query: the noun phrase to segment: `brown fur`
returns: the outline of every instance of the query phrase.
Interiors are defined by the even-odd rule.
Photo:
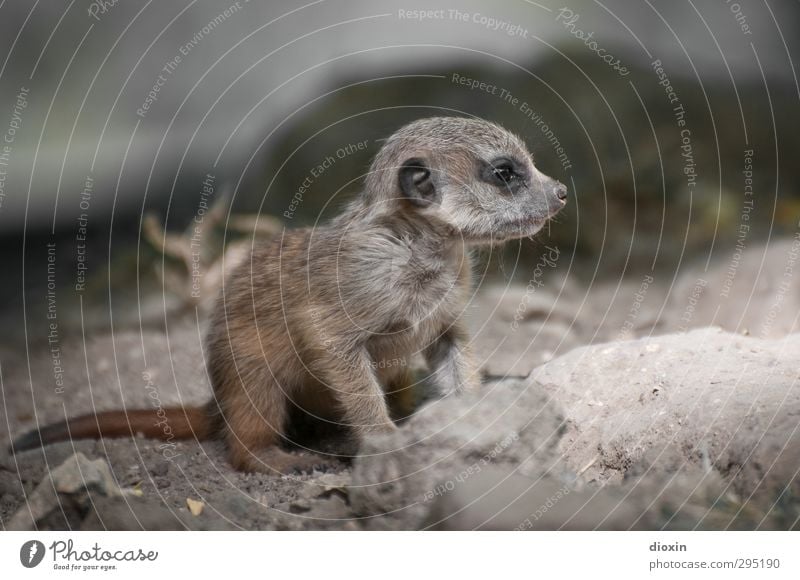
[[[246,471],[285,471],[308,468],[320,459],[288,453],[279,448],[286,435],[291,409],[299,409],[319,420],[344,424],[359,438],[395,429],[385,394],[400,398],[411,387],[408,365],[415,353],[422,353],[442,396],[477,387],[481,380],[470,353],[469,339],[460,319],[469,302],[471,290],[470,247],[533,234],[563,206],[564,186],[537,171],[521,140],[496,125],[476,119],[434,118],[413,122],[388,139],[375,158],[361,195],[327,226],[286,231],[271,242],[254,247],[250,259],[228,275],[210,321],[206,344],[207,364],[214,391],[214,401],[203,409],[167,409],[173,433],[196,438],[219,436],[225,440],[233,467]],[[22,443],[45,443],[69,437],[126,435],[138,431],[148,436],[164,436],[139,412],[114,412],[79,418]],[[521,177],[505,188],[486,180],[486,172],[495,169],[494,159],[514,157]]]

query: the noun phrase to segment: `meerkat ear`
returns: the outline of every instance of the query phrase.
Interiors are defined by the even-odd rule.
[[[398,174],[399,185],[402,195],[412,203],[420,207],[425,207],[436,201],[438,195],[436,189],[430,170],[423,159],[417,158],[410,158],[403,163],[400,168]]]

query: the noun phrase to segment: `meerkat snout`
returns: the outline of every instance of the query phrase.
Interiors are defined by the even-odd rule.
[[[565,185],[560,182],[556,182],[555,191],[557,198],[566,204],[567,192],[568,191]]]
[[[543,184],[540,195],[543,195],[547,201],[548,219],[554,216],[566,205],[568,192],[567,187],[559,181],[543,175]]]

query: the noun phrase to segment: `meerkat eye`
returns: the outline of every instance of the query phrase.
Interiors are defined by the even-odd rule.
[[[506,184],[512,181],[518,177],[512,165],[508,162],[504,162],[498,165],[493,165],[493,175],[500,180]]]
[[[490,184],[507,189],[511,186],[516,186],[525,180],[525,175],[524,170],[520,164],[511,158],[501,157],[484,164],[481,174],[483,181]]]

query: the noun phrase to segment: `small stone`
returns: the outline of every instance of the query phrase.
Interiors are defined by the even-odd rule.
[[[194,516],[199,516],[203,512],[205,504],[202,501],[189,498],[186,499],[186,504],[190,512]]]
[[[258,507],[258,504],[249,497],[237,494],[225,500],[224,508],[235,520],[242,519],[247,519],[253,517],[254,508]]]
[[[165,461],[162,461],[150,468],[150,473],[154,476],[158,477],[162,477],[167,475],[169,471],[169,463]]]
[[[61,497],[70,497],[70,505],[77,508],[88,503],[90,493],[106,497],[121,497],[123,493],[116,483],[107,462],[101,459],[91,461],[81,453],[76,453],[50,472],[50,477],[46,478],[29,494],[26,503],[10,520],[7,525],[8,530],[26,530],[35,529],[38,522],[54,511],[55,507],[61,503]]]
[[[293,513],[302,513],[307,512],[311,510],[311,504],[308,500],[304,499],[298,499],[290,504],[290,511]]]

